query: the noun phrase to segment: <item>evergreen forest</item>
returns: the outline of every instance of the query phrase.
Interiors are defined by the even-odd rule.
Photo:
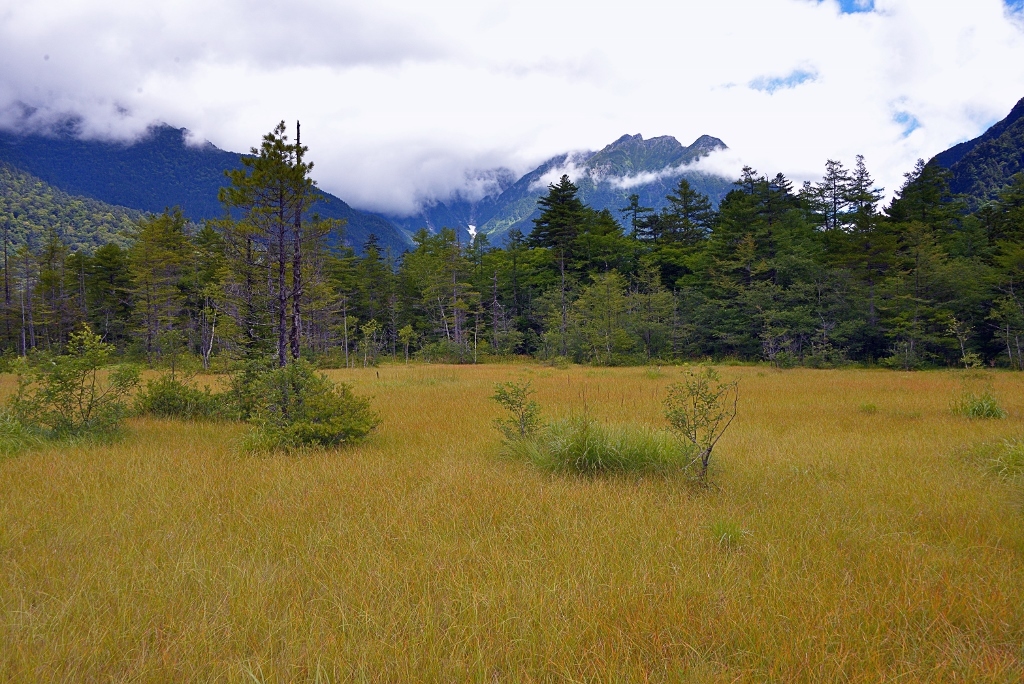
[[[951,192],[949,171],[920,161],[887,206],[861,157],[851,168],[830,159],[820,180],[797,187],[783,175],[768,176],[746,167],[718,207],[683,178],[658,212],[644,206],[636,195],[618,213],[590,208],[569,176],[549,186],[530,234],[513,230],[494,245],[482,233],[465,242],[456,230],[418,231],[410,251],[396,253],[372,235],[356,250],[335,238],[345,225],[314,213],[317,192],[306,147],[290,139],[282,123],[226,175],[219,197],[224,218],[195,223],[175,208],[158,215],[110,215],[102,222],[67,197],[5,207],[1,341],[7,357],[61,349],[83,322],[128,356],[156,364],[186,348],[208,367],[240,360],[311,358],[325,365],[371,365],[386,359],[470,363],[517,355],[598,365],[666,363],[705,358],[768,362],[778,367],[878,364],[900,369],[989,365],[1024,370],[1024,174],[1018,174],[991,200],[977,204]],[[51,229],[31,240],[23,224],[46,203],[64,212],[56,223],[85,222],[96,240],[69,239],[76,232]],[[30,183],[4,167],[4,183]]]

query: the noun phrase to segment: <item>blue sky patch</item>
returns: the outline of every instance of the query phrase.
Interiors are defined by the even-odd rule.
[[[840,7],[842,12],[848,14],[864,12],[870,12],[874,10],[874,0],[839,0]]]
[[[808,82],[814,82],[817,78],[817,73],[804,70],[795,70],[788,75],[781,77],[760,76],[754,79],[748,84],[750,88],[770,94],[774,94],[777,90],[791,89]]]
[[[1011,12],[1024,12],[1024,0],[1004,0],[1004,3]]]
[[[921,126],[919,120],[911,114],[907,112],[898,112],[894,115],[893,120],[904,128],[902,135],[903,139],[907,137]]]

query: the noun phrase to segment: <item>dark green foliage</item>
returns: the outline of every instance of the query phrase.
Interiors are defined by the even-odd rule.
[[[368,400],[355,396],[348,385],[334,383],[318,372],[309,362],[299,360],[263,375],[254,419],[258,427],[248,440],[246,447],[250,451],[291,450],[306,447],[331,447],[360,442],[378,426],[379,420],[371,410]]]
[[[181,418],[186,420],[223,418],[229,413],[225,395],[212,393],[208,386],[201,390],[178,378],[173,373],[168,373],[153,381],[147,381],[145,389],[137,394],[135,402],[135,413],[142,415],[151,415],[164,418]]]
[[[22,369],[19,375],[19,390],[11,405],[12,414],[24,425],[37,428],[54,437],[112,433],[118,430],[127,412],[126,398],[139,382],[138,369],[125,365],[108,367],[112,359],[113,346],[102,342],[99,337],[86,327],[70,336],[65,354],[40,357],[37,362]]]

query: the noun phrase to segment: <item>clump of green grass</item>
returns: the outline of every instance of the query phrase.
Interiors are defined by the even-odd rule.
[[[1016,479],[1024,475],[1024,440],[1018,439],[1005,440],[990,458],[990,468],[997,476],[1008,479]]]
[[[20,452],[43,444],[44,440],[38,431],[26,426],[6,409],[0,409],[0,458],[14,455]]]
[[[719,546],[730,549],[738,547],[745,533],[742,527],[736,522],[729,520],[716,520],[710,527],[711,534]]]
[[[589,475],[617,472],[660,472],[692,470],[695,463],[695,450],[666,432],[640,426],[626,425],[603,425],[588,417],[580,416],[551,423],[530,438],[508,440],[505,447],[507,455],[528,461],[543,469],[556,472],[569,472]]]
[[[973,419],[1004,419],[1007,415],[1006,411],[1002,409],[991,390],[987,389],[978,394],[965,390],[953,401],[952,412],[957,415]]]
[[[878,407],[873,403],[868,402],[860,404],[858,408],[859,412],[868,415],[872,415],[878,412]]]

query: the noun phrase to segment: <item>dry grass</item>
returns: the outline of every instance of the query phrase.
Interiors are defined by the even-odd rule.
[[[660,424],[660,401],[677,371],[557,369],[518,365],[456,368],[416,366],[331,372],[373,396],[385,423],[367,446],[298,456],[242,457],[235,448],[240,426],[137,419],[122,443],[33,452],[0,461],[0,681],[603,681],[759,682],[838,681],[1019,681],[1024,667],[1024,492],[961,454],[964,446],[1024,435],[1024,390],[1018,375],[993,374],[985,379],[1010,415],[1006,421],[973,421],[953,416],[948,408],[960,382],[952,373],[723,369],[724,378],[741,378],[740,417],[716,450],[715,488],[701,492],[672,477],[584,478],[550,474],[498,457],[498,436],[489,425],[499,410],[487,399],[496,381],[529,376],[550,418],[587,408],[600,419]]]

